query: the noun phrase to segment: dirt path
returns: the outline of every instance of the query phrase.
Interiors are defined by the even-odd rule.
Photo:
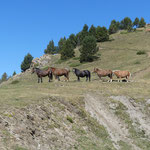
[[[148,67],[143,69],[136,72],[132,74],[132,77],[133,79],[138,78],[142,78],[145,74],[150,72],[150,66]]]
[[[120,147],[118,143],[119,141],[123,141],[130,145],[135,150],[140,150],[140,148],[133,144],[133,142],[129,137],[128,129],[126,128],[125,124],[122,123],[120,119],[111,112],[107,107],[105,103],[103,102],[106,100],[102,98],[104,97],[96,97],[95,95],[87,94],[85,97],[85,109],[90,113],[92,117],[96,118],[99,123],[105,127],[113,142],[115,148],[118,150],[120,149]]]

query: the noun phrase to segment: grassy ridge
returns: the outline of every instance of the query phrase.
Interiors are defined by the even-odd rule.
[[[63,99],[73,105],[76,105],[79,109],[84,111],[84,102],[83,100],[86,93],[97,93],[101,94],[106,97],[122,95],[128,96],[134,99],[137,103],[141,102],[145,103],[145,100],[149,98],[150,94],[150,71],[149,67],[150,61],[149,57],[150,51],[150,33],[146,33],[145,31],[141,31],[143,32],[138,32],[122,34],[117,33],[111,36],[111,40],[107,42],[102,43],[98,43],[99,48],[99,52],[96,54],[99,58],[95,61],[90,63],[86,63],[80,64],[79,59],[79,52],[77,47],[75,51],[76,57],[67,61],[62,62],[59,60],[60,56],[58,55],[52,56],[52,60],[49,66],[53,66],[61,68],[70,68],[72,71],[72,67],[76,67],[80,69],[87,69],[93,72],[93,68],[96,67],[104,69],[121,70],[129,70],[133,75],[131,79],[134,82],[125,83],[121,83],[115,82],[111,83],[99,81],[99,79],[96,74],[92,74],[92,82],[85,82],[85,79],[81,79],[81,82],[77,82],[76,76],[70,71],[70,82],[64,82],[64,77],[61,77],[60,83],[54,80],[48,84],[48,78],[43,78],[43,84],[37,84],[37,78],[36,74],[32,74],[28,71],[15,80],[11,79],[6,83],[2,84],[0,88],[0,97],[1,109],[0,111],[2,115],[5,110],[15,107],[19,109],[32,104],[37,104],[47,98],[52,97],[59,98]],[[83,131],[79,128],[77,129],[74,125],[74,129],[77,134],[81,135],[78,139],[78,143],[75,147],[75,149],[98,149],[96,143],[92,142],[90,144],[89,139]],[[98,135],[106,145],[102,144],[100,148],[110,149],[111,142],[106,132],[102,136]],[[97,122],[91,120],[89,123],[89,127],[94,127],[96,128],[91,128],[93,134],[97,133],[93,130],[98,130],[102,131],[101,127],[96,127],[96,126]],[[121,149],[128,149],[128,146],[124,143],[120,141]],[[141,55],[137,55],[137,51],[145,51],[145,54]],[[150,113],[148,109],[145,109],[146,113]],[[70,117],[70,123],[74,121]],[[142,140],[136,137],[135,139],[141,141]],[[119,112],[121,115],[124,114]],[[107,77],[105,81],[108,79]],[[122,111],[121,109],[118,111]],[[83,116],[83,120],[85,119]]]

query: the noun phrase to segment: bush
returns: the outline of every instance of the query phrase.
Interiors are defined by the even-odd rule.
[[[137,61],[133,64],[141,64],[140,61]]]
[[[20,82],[17,80],[15,80],[10,83],[12,84],[18,84]]]
[[[80,55],[80,60],[81,64],[83,62],[89,62],[93,61],[94,58],[93,57],[96,52],[97,54],[98,49],[95,37],[91,36],[88,36],[84,38],[82,46],[79,50],[81,54]]]
[[[73,119],[71,117],[67,116],[67,120],[71,123],[74,123]]]
[[[136,53],[137,55],[141,55],[146,54],[146,52],[141,50]]]
[[[68,66],[72,67],[75,67],[80,66],[80,63],[73,63]]]

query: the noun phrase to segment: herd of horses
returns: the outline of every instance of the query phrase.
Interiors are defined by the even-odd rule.
[[[49,83],[52,79],[53,81],[53,75],[59,82],[60,80],[60,76],[64,76],[67,82],[68,80],[69,82],[69,76],[70,70],[66,68],[58,68],[50,67],[46,70],[42,70],[38,68],[32,68],[32,73],[36,72],[36,73],[38,77],[38,83],[43,82],[42,79],[42,77],[44,77],[48,76],[49,80]],[[128,83],[128,80],[131,75],[132,74],[128,71],[115,70],[115,71],[110,70],[106,70],[95,68],[94,69],[92,73],[96,73],[98,76],[100,80],[103,77],[108,77],[111,79],[107,81],[110,82],[114,81],[113,80],[113,76],[115,75],[118,79],[118,83],[119,82],[123,81],[121,79],[125,78]],[[73,68],[72,71],[76,76],[78,81],[80,81],[80,76],[81,78],[86,77],[86,81],[91,81],[91,72],[88,70],[80,70],[76,68]]]

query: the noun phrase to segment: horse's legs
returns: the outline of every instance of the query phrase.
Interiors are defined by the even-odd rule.
[[[112,74],[109,75],[110,79],[110,82],[112,82]]]
[[[68,80],[69,82],[69,78],[68,74],[63,75],[65,76],[67,82]]]
[[[88,76],[86,76],[86,83],[88,80]]]
[[[42,76],[41,79],[41,84],[43,81],[42,80]]]
[[[78,75],[78,81],[80,81],[80,77]]]
[[[101,80],[102,80],[100,75],[99,78]]]
[[[57,78],[59,82],[60,80],[60,79],[58,75]]]
[[[38,84],[40,82],[40,78],[38,76]]]
[[[128,83],[128,80],[129,76],[126,76],[126,80]]]
[[[89,78],[89,83],[91,80],[90,79],[90,75]]]
[[[121,77],[119,78],[119,82],[122,82]]]
[[[69,74],[66,75],[67,81],[69,81]]]

